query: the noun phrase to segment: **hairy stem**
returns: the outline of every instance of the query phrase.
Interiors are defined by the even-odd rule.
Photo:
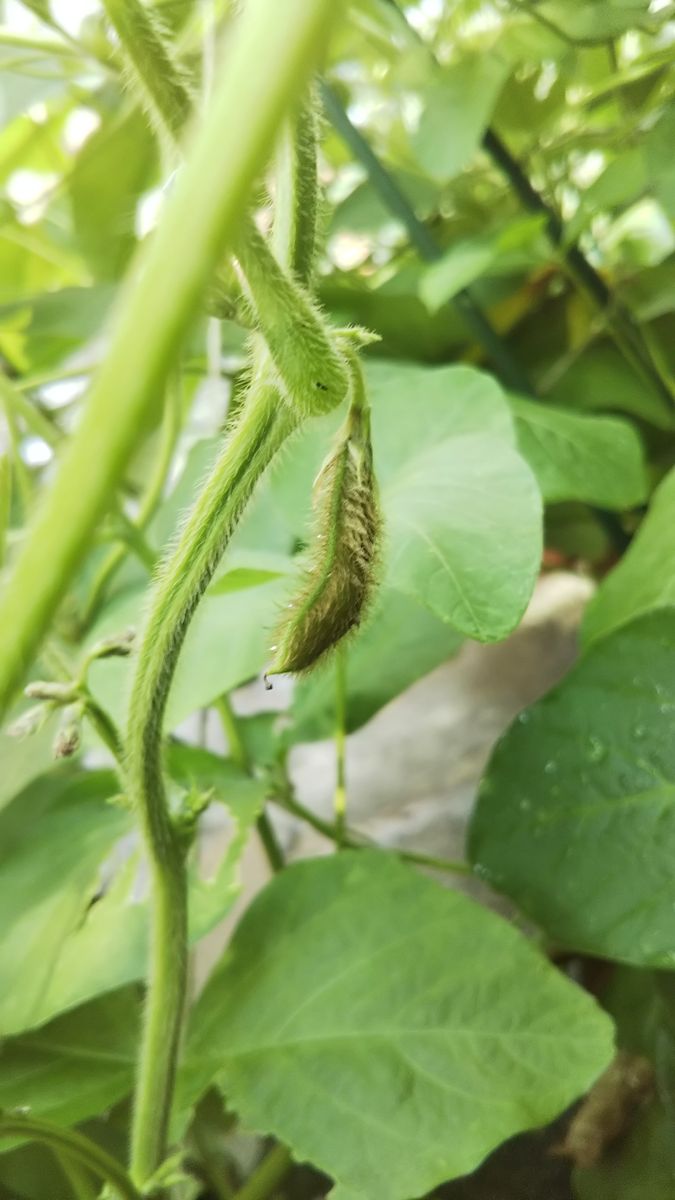
[[[276,389],[264,379],[253,382],[239,419],[191,513],[173,553],[160,571],[139,653],[130,701],[127,741],[127,777],[130,796],[138,812],[150,862],[153,895],[151,951],[148,998],[134,1113],[132,1137],[132,1176],[144,1184],[161,1162],[165,1147],[185,993],[187,960],[187,915],[186,882],[182,848],[169,814],[163,781],[161,746],[164,711],[177,660],[191,619],[260,475],[298,422],[289,408],[280,402]]]
[[[318,131],[317,98],[313,86],[301,103],[294,120],[289,121],[283,131],[277,153],[274,224],[272,232],[272,245],[278,261],[292,272],[301,284],[311,285],[317,256],[319,225],[319,194],[317,178],[317,151]]]
[[[119,297],[108,354],[95,380],[80,425],[65,451],[52,487],[46,491],[0,600],[0,629],[12,632],[0,640],[0,711],[4,710],[26,669],[125,472],[141,426],[156,404],[177,349],[215,265],[227,246],[249,195],[250,187],[264,163],[281,120],[305,82],[338,8],[331,0],[291,0],[270,7],[268,0],[248,0],[219,67],[213,100],[165,206],[158,228],[140,251],[143,270],[135,269]],[[236,112],[245,112],[246,121],[232,119]]]
[[[238,720],[228,695],[223,695],[216,702],[215,707],[220,717],[222,726],[227,740],[230,756],[239,768],[251,776],[252,772],[250,757],[241,733]],[[258,833],[272,872],[275,873],[283,869],[285,862],[284,857],[273,827],[265,811],[258,816],[257,825]]]

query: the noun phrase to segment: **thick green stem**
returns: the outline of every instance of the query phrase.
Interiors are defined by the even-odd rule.
[[[139,1184],[146,1183],[161,1162],[165,1148],[185,994],[187,959],[187,921],[186,880],[182,848],[169,814],[163,781],[161,747],[163,719],[171,681],[190,621],[255,486],[272,458],[298,422],[289,408],[281,403],[276,389],[264,379],[253,382],[239,420],[196,503],[176,547],[159,574],[139,654],[130,702],[127,741],[127,777],[130,796],[138,812],[150,863],[153,895],[151,953],[147,1007],[135,1104],[132,1137],[132,1176]]]
[[[19,1137],[31,1141],[37,1141],[70,1158],[93,1173],[96,1177],[109,1184],[122,1200],[142,1200],[141,1194],[134,1185],[122,1166],[95,1143],[75,1131],[61,1128],[46,1121],[20,1114],[4,1113],[0,1115],[0,1139]]]
[[[158,227],[141,251],[142,270],[136,269],[119,298],[109,352],[95,380],[80,425],[65,450],[55,481],[43,498],[0,601],[0,629],[10,632],[0,640],[0,712],[5,708],[36,649],[123,476],[141,428],[157,402],[176,351],[217,261],[225,250],[286,111],[303,86],[338,8],[331,0],[286,0],[283,5],[270,5],[268,0],[248,0],[218,71],[213,100],[169,196]],[[246,121],[233,119],[233,113],[246,113]]]
[[[250,757],[241,733],[238,720],[228,695],[223,695],[216,702],[215,707],[220,717],[223,730],[227,739],[230,756],[239,768],[248,774],[252,774]],[[262,811],[257,821],[258,833],[267,857],[269,865],[273,873],[280,871],[285,865],[284,856],[272,825],[265,811]]]

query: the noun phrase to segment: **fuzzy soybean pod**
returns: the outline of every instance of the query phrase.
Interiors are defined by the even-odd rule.
[[[303,417],[321,415],[333,410],[346,396],[350,385],[350,372],[347,360],[338,347],[321,312],[302,286],[283,268],[250,216],[244,220],[235,247],[242,285],[273,364],[284,399]]]
[[[273,661],[266,674],[296,673],[310,670],[348,634],[360,624],[375,586],[381,525],[370,437],[370,415],[368,407],[357,398],[350,410],[333,448],[317,476],[313,493],[314,527],[309,559],[299,593],[286,610],[285,618],[276,631]],[[358,395],[362,396],[359,367],[354,367],[359,373]]]

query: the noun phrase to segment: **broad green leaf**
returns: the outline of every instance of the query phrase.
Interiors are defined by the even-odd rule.
[[[124,268],[136,245],[135,212],[140,195],[151,181],[155,165],[155,141],[144,113],[136,108],[121,118],[116,115],[93,134],[84,145],[68,178],[68,187],[78,240],[96,278],[104,280],[117,278]],[[103,177],[106,186],[100,186]]]
[[[625,509],[645,501],[647,487],[641,442],[634,428],[626,421],[610,417],[592,417],[512,395],[510,402],[516,422],[519,449],[535,474],[544,499],[548,503],[576,500],[610,509]]]
[[[0,910],[3,916],[0,937],[0,1032],[5,1036],[44,1021],[44,1005],[62,945],[78,926],[97,889],[102,864],[117,839],[130,827],[129,814],[107,803],[119,788],[111,772],[82,772],[57,769],[33,783],[0,813]]]
[[[26,1108],[33,1116],[46,1118],[60,1125],[73,1125],[108,1109],[132,1090],[134,1076],[140,1011],[139,997],[131,990],[124,990],[97,999],[38,1028],[4,1042],[2,1049],[2,1070],[0,1074],[0,1109]]]
[[[138,854],[133,854],[120,868],[103,896],[92,906],[81,911],[79,920],[64,938],[40,1007],[40,1021],[73,1007],[91,997],[145,977],[148,957],[148,891],[144,873],[140,871]],[[198,748],[175,744],[169,750],[169,766],[173,776],[186,791],[213,792],[216,801],[226,804],[233,822],[232,835],[223,858],[208,876],[204,877],[196,863],[191,863],[189,879],[189,936],[192,944],[210,931],[234,904],[240,888],[238,864],[252,827],[261,809],[265,791],[263,783],[248,778],[230,762]]]
[[[501,390],[490,377],[467,367],[424,368],[405,364],[374,364],[367,375],[373,406],[373,443],[386,529],[385,583],[413,597],[464,634],[488,641],[504,636],[517,624],[530,596],[540,561],[541,518],[539,493],[528,468],[513,449],[514,433],[508,406]]]
[[[536,483],[525,463],[507,442],[479,433],[450,438],[418,454],[382,489],[382,500],[387,526],[387,583],[418,600],[459,631],[484,642],[504,637],[517,625],[531,596],[541,560],[541,499]]]
[[[445,181],[458,174],[477,149],[509,70],[508,65],[497,56],[477,55],[462,59],[458,63],[446,68],[427,85],[422,95],[424,105],[419,125],[413,140],[413,147],[416,158],[432,178]]]
[[[420,281],[420,295],[431,312],[435,312],[460,291],[491,269],[504,273],[511,271],[528,248],[542,232],[542,218],[530,216],[491,231],[455,242],[438,261],[429,266]],[[525,258],[527,263],[532,256],[532,249]]]
[[[675,847],[675,752],[671,733],[675,708],[675,608],[644,615],[597,643],[557,688],[517,719],[495,750],[484,778],[470,829],[469,854],[481,875],[510,897],[558,943],[583,952],[644,966],[675,967],[675,881],[671,868]]]
[[[257,897],[235,933],[231,948],[194,1009],[179,1086],[179,1110],[192,1103],[215,1079],[246,1127],[276,1134],[300,1160],[308,1159],[336,1180],[338,1195],[370,1200],[403,1200],[422,1195],[444,1180],[471,1171],[493,1147],[519,1130],[544,1123],[563,1109],[592,1082],[611,1057],[611,1026],[594,1002],[563,977],[509,924],[461,895],[437,885],[381,852],[347,852],[328,858],[306,861],[283,872]]]
[[[672,430],[674,424],[672,411],[652,385],[628,366],[618,350],[607,342],[591,346],[578,357],[550,391],[550,401],[563,406],[594,412],[610,410],[614,413],[623,412],[652,424],[658,429]]]
[[[640,614],[675,603],[675,470],[671,470],[654,494],[648,512],[630,546],[618,564],[604,580],[586,610],[582,630],[583,641],[587,644],[606,635]]]
[[[410,597],[385,587],[379,595],[373,612],[362,629],[347,648],[347,688],[346,727],[350,733],[363,725],[381,708],[455,653],[462,639],[444,623]],[[293,722],[289,735],[293,741],[307,741],[331,736],[335,726],[335,662],[330,662],[327,666],[298,681],[295,688],[291,713]]]

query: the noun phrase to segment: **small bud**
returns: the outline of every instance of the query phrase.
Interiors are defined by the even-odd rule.
[[[23,690],[27,698],[53,702],[58,705],[62,705],[72,703],[78,699],[78,688],[74,682],[34,681]]]
[[[135,638],[135,630],[130,628],[121,633],[104,638],[93,646],[88,656],[90,661],[112,657],[126,657],[132,652]]]
[[[18,739],[22,739],[37,733],[44,725],[51,712],[51,704],[40,703],[26,710],[17,720],[7,727],[6,731],[9,736]]]
[[[81,731],[79,722],[75,720],[71,720],[58,731],[52,747],[53,757],[57,760],[72,757],[79,750],[81,743]]]

